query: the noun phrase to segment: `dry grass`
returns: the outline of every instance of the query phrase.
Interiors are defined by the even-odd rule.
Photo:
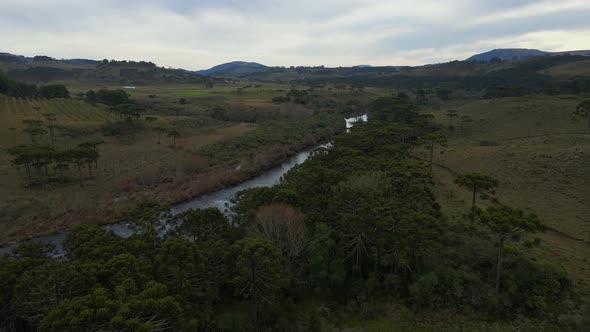
[[[233,124],[209,124],[189,123],[192,118],[161,117],[157,122],[167,126],[175,125],[182,135],[177,141],[177,147],[172,147],[172,140],[163,134],[162,144],[158,145],[156,133],[148,129],[137,134],[134,140],[123,140],[112,137],[102,137],[99,128],[111,117],[104,108],[91,106],[83,102],[74,100],[29,101],[6,98],[0,100],[0,195],[0,243],[59,230],[72,223],[105,222],[121,217],[122,213],[135,201],[144,197],[155,197],[173,200],[179,200],[219,186],[220,180],[232,176],[224,170],[211,170],[207,159],[193,153],[200,147],[236,137],[255,129],[255,125]],[[22,120],[38,118],[32,107],[37,105],[41,107],[40,113],[56,113],[58,125],[86,131],[80,138],[59,138],[56,144],[58,148],[72,147],[84,140],[103,138],[105,142],[100,149],[101,157],[93,178],[85,178],[81,188],[77,182],[77,171],[69,171],[72,182],[65,184],[47,184],[44,188],[26,189],[24,175],[10,164],[10,157],[6,151],[12,146],[29,143],[29,138],[22,133]],[[47,134],[41,144],[51,144]],[[14,132],[8,129],[21,127]]]
[[[571,115],[579,98],[563,97],[523,97],[445,105],[442,110],[431,110],[441,123],[448,125],[449,121],[444,115],[448,109],[456,109],[460,115],[468,115],[476,120],[471,128],[457,131],[450,136],[449,145],[444,154],[436,156],[438,165],[434,171],[437,194],[447,214],[454,220],[461,220],[470,202],[469,193],[453,184],[454,173],[478,172],[490,175],[498,179],[501,185],[497,196],[502,203],[533,211],[538,214],[550,230],[540,237],[545,241],[542,246],[531,251],[531,255],[540,260],[546,260],[564,266],[573,277],[581,294],[588,299],[590,294],[590,194],[590,136],[585,134],[585,123]],[[496,146],[479,146],[482,140],[496,142]]]
[[[557,77],[562,78],[584,77],[590,76],[590,60],[581,61],[575,62],[553,67],[539,72],[540,73]]]

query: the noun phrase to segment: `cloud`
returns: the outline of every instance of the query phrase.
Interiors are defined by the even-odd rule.
[[[110,58],[154,61],[160,65],[193,69],[206,68],[222,62],[237,60],[257,61],[269,65],[313,65],[346,66],[360,64],[393,65],[412,65],[461,59],[489,48],[518,47],[540,48],[552,51],[589,48],[588,34],[590,23],[586,18],[590,12],[590,3],[585,0],[542,1],[522,0],[473,1],[463,0],[340,0],[263,1],[211,0],[194,1],[182,0],[98,0],[87,2],[64,0],[1,0],[0,8],[0,51],[31,55],[43,54],[65,58]]]

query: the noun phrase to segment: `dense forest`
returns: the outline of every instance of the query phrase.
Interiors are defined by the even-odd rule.
[[[69,92],[65,86],[60,84],[45,85],[41,86],[6,79],[0,75],[0,94],[2,94],[18,98],[41,98],[45,99],[60,98],[69,98],[70,96]]]
[[[137,234],[125,240],[97,226],[77,226],[68,233],[64,242],[65,258],[50,258],[53,247],[35,242],[21,243],[11,254],[0,258],[0,330],[79,331],[128,331],[261,330],[312,331],[325,329],[329,321],[326,309],[332,307],[346,308],[346,313],[368,317],[376,314],[373,304],[379,301],[395,300],[420,310],[453,308],[462,311],[473,311],[496,318],[533,317],[554,317],[564,308],[563,303],[575,300],[570,279],[562,268],[535,262],[518,249],[539,244],[533,234],[545,228],[536,216],[496,201],[485,210],[476,207],[476,193],[486,199],[500,183],[482,174],[465,174],[457,178],[457,183],[473,192],[473,208],[466,213],[464,223],[447,220],[433,194],[429,162],[417,157],[416,149],[429,149],[442,136],[437,127],[418,113],[417,106],[403,94],[379,99],[372,103],[369,123],[356,125],[350,132],[337,135],[329,147],[317,149],[308,161],[292,169],[276,187],[251,189],[238,193],[230,216],[215,209],[191,210],[171,217],[170,207],[155,201],[141,202],[127,217]]]

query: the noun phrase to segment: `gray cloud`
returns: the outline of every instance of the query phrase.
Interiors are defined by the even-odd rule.
[[[470,1],[466,0],[339,0],[261,1],[213,0],[195,1],[173,0],[99,0],[88,2],[65,0],[1,0],[0,8],[0,50],[27,55],[45,54],[65,58],[78,57],[150,60],[162,65],[192,69],[205,68],[225,61],[240,60],[256,61],[270,65],[316,65],[343,66],[360,64],[393,65],[412,65],[461,59],[473,53],[501,47],[544,48],[549,51],[590,48],[590,2],[586,0],[541,1],[523,0]]]

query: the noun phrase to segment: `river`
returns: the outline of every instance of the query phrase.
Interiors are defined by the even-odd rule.
[[[257,187],[270,187],[279,183],[283,175],[295,166],[305,162],[315,148],[307,149],[292,156],[279,165],[259,175],[234,186],[230,187],[214,192],[208,194],[204,194],[187,201],[173,205],[171,209],[172,214],[178,214],[190,209],[203,209],[212,207],[217,208],[227,214],[230,212],[231,204],[231,200],[240,191]],[[63,257],[63,252],[62,243],[68,231],[66,231],[52,235],[35,238],[31,241],[50,243],[55,246],[54,257]],[[102,226],[106,229],[109,230],[122,237],[128,237],[132,235],[133,231],[127,222],[121,222]],[[345,119],[347,131],[358,121],[368,121],[366,113],[365,115]],[[0,254],[9,253],[16,244],[11,244],[0,248]],[[328,145],[322,145],[323,148]]]

